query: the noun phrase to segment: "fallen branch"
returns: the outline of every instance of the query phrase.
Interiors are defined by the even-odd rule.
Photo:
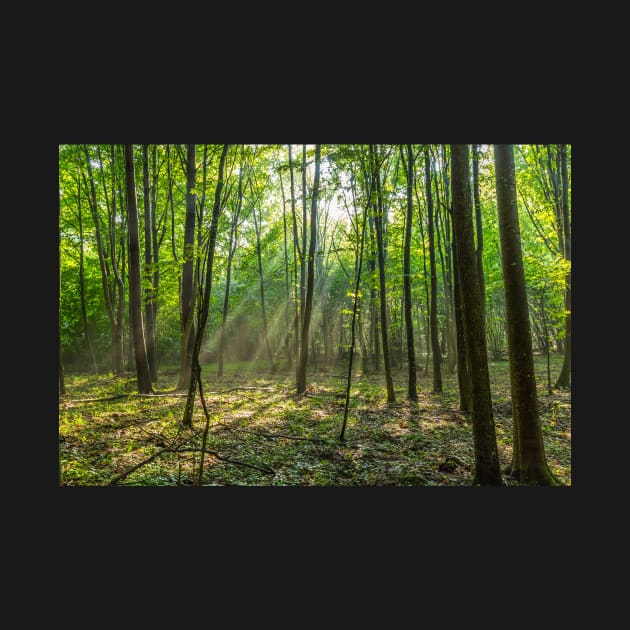
[[[276,471],[269,467],[261,467],[237,460],[221,456],[217,452],[207,449],[203,449],[203,452],[213,456],[218,459],[227,463],[248,467],[262,472],[266,474],[274,475]],[[202,448],[177,448],[172,452],[198,452],[202,451]]]
[[[268,433],[256,431],[245,429],[240,429],[240,430],[270,439],[285,439],[305,441],[309,441],[319,443],[329,443],[329,441],[324,439],[318,438],[313,438],[274,433]]]
[[[208,394],[222,394],[231,392],[236,391],[247,390],[270,391],[274,391],[278,388],[270,387],[265,387],[243,386],[238,387],[230,388],[223,390],[205,392]]]
[[[150,394],[141,394],[133,392],[105,397],[70,400],[65,400],[63,404],[73,404],[93,402],[101,402],[114,400],[131,397],[144,398],[173,397],[186,397],[187,393],[172,393]]]
[[[111,479],[106,485],[114,485],[119,481],[140,468],[149,463],[165,452],[169,451],[174,452],[178,449],[173,449],[173,446],[176,441],[178,436],[176,436],[171,443],[171,444],[161,449],[146,459],[137,464]],[[199,431],[196,431],[182,442],[181,442],[180,446],[186,443],[198,435]]]

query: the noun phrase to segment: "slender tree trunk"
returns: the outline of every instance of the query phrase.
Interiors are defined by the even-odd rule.
[[[66,394],[65,381],[65,377],[63,361],[62,343],[60,322],[59,301],[58,297],[57,309],[58,327],[58,340],[59,344],[58,355],[59,367],[58,365],[59,373],[59,396],[63,396]],[[61,294],[61,258],[58,252],[59,270],[59,297]]]
[[[473,396],[472,405],[472,415],[475,458],[475,482],[484,485],[503,485],[500,468],[493,415],[486,343],[484,313],[480,306],[481,291],[477,270],[473,236],[472,209],[468,145],[451,145],[453,209],[453,225],[457,251],[459,279],[461,288],[466,349],[469,360]]]
[[[273,352],[271,348],[268,329],[268,323],[266,311],[264,283],[264,275],[262,263],[261,236],[261,230],[262,216],[257,218],[257,211],[255,207],[252,210],[256,236],[256,243],[258,266],[259,280],[261,303],[261,309],[263,328],[263,338],[267,356],[270,363],[271,372],[275,372],[276,368],[274,361]],[[250,187],[252,185],[250,179]],[[253,197],[253,188],[252,195]]]
[[[561,202],[562,208],[562,216],[564,231],[563,240],[560,244],[563,248],[564,257],[570,264],[571,258],[571,224],[569,216],[569,197],[568,193],[569,187],[568,168],[567,149],[566,144],[560,144],[559,149],[562,190]],[[571,347],[572,343],[571,322],[571,270],[565,275],[565,323],[564,356],[563,363],[560,374],[555,385],[556,388],[570,388],[571,382]]]
[[[143,162],[143,183],[144,229],[145,245],[144,249],[145,267],[144,271],[145,281],[144,303],[145,311],[145,338],[148,361],[153,383],[157,380],[157,370],[155,346],[155,329],[154,314],[155,288],[153,284],[153,239],[152,230],[153,220],[152,215],[154,211],[151,206],[151,196],[149,174],[149,161],[148,144],[142,144]]]
[[[139,240],[138,215],[136,201],[135,174],[133,148],[133,144],[125,144],[125,156],[128,218],[129,234],[129,271],[130,303],[132,326],[132,333],[136,365],[138,393],[153,393],[151,377],[146,350],[142,313],[140,253]]]
[[[548,393],[551,397],[553,393],[551,382],[550,353],[550,340],[545,301],[545,288],[543,288],[540,300],[541,315],[542,319],[543,337],[544,348],[546,357],[547,379],[547,385]]]
[[[426,263],[426,257],[425,235],[421,210],[421,206],[416,189],[416,200],[418,207],[419,228],[420,232],[422,247],[423,275],[423,281],[425,296],[425,303],[428,309],[430,304],[428,280],[429,276]],[[426,353],[424,370],[425,374],[428,374],[429,364],[431,352],[430,351],[430,317],[427,315],[423,315],[425,322],[425,343]]]
[[[224,168],[229,145],[225,144],[222,150],[219,166],[218,181],[216,186],[212,217],[209,231],[205,269],[205,279],[201,301],[198,307],[198,324],[193,342],[193,347],[191,355],[190,380],[184,413],[182,420],[182,427],[192,427],[192,419],[196,389],[198,384],[202,397],[201,367],[199,363],[199,357],[209,311],[212,282],[213,265],[218,225],[221,208],[221,196],[224,184]],[[203,460],[208,425],[204,433],[200,467],[200,479],[203,469]]]
[[[306,228],[307,220],[307,192],[306,169],[307,165],[306,150],[306,144],[303,144],[302,161],[302,236],[300,280],[300,308],[301,322],[302,329],[304,322],[305,300],[306,274],[307,274],[306,264],[307,266],[306,256],[307,234]]]
[[[177,389],[189,389],[191,381],[192,353],[195,335],[194,317],[195,295],[193,267],[194,260],[195,212],[196,195],[195,191],[196,181],[196,144],[188,144],[186,168],[187,178],[186,193],[186,213],[184,243],[183,268],[181,287],[182,340],[180,358],[180,369]]]
[[[286,201],[283,182],[282,173],[278,172],[281,190],[282,202],[283,230],[283,243],[285,270],[285,306],[284,310],[285,326],[285,345],[287,356],[288,369],[292,368],[291,328],[289,311],[291,299],[290,298],[290,278],[288,248],[287,229]]]
[[[433,359],[433,393],[442,393],[441,360],[441,354],[438,331],[437,304],[437,279],[434,238],[434,218],[431,185],[431,172],[430,159],[428,147],[425,147],[424,158],[425,156],[425,181],[427,201],[428,223],[429,251],[431,283],[430,312],[430,321],[431,347]]]
[[[370,295],[370,334],[369,345],[372,356],[372,360],[373,370],[377,373],[380,369],[380,345],[378,332],[379,328],[377,298],[376,261],[376,248],[374,232],[374,217],[376,210],[369,212],[368,223],[369,227],[370,247],[370,256],[368,260]],[[375,202],[372,202],[375,207]]]
[[[80,247],[79,252],[79,288],[81,311],[81,315],[86,346],[90,356],[93,365],[94,373],[98,375],[98,367],[93,347],[89,333],[87,311],[85,293],[84,264],[84,242],[81,197],[81,186],[79,180],[77,195],[78,217]]]
[[[412,144],[407,144],[407,208],[405,230],[404,259],[403,270],[404,308],[407,348],[408,370],[408,387],[407,394],[408,400],[418,401],[416,379],[416,363],[412,314],[411,273],[411,239],[413,224],[413,192],[414,170],[414,158]]]
[[[98,204],[92,168],[92,164],[91,159],[87,145],[83,145],[88,175],[89,185],[89,190],[88,199],[95,227],[95,233],[102,279],[103,290],[106,309],[111,328],[112,342],[115,340],[115,320],[113,300],[109,280],[110,271],[104,246],[101,230],[101,222],[98,210]],[[114,352],[112,352],[112,369],[115,370],[114,357]]]
[[[532,485],[556,485],[547,465],[539,417],[535,375],[526,287],[522,255],[516,192],[513,147],[509,145],[494,145],[496,180],[497,204],[505,295],[513,418],[513,424],[518,434],[519,452],[514,451],[519,462],[518,471],[520,482]],[[513,463],[512,475],[515,467]]]
[[[308,356],[308,348],[310,324],[312,309],[314,282],[314,261],[316,248],[317,232],[317,208],[320,174],[320,163],[321,145],[316,143],[315,154],[315,175],[312,194],[311,211],[310,241],[309,245],[307,282],[303,322],[301,338],[301,349],[297,373],[296,383],[297,395],[305,394],[306,386],[306,371]],[[304,221],[303,228],[307,225]]]
[[[163,227],[161,236],[158,235],[157,204],[158,182],[157,145],[153,145],[152,159],[153,167],[152,175],[151,210],[152,208],[151,217],[152,248],[153,262],[153,279],[152,277],[153,290],[151,303],[152,307],[152,316],[154,328],[154,349],[156,365],[156,379],[157,377],[157,348],[158,338],[157,319],[158,307],[159,285],[160,276],[159,271],[159,251],[165,233],[166,225],[166,208],[163,212],[160,222]]]
[[[117,187],[116,171],[115,144],[110,145],[111,159],[112,220],[111,233],[110,231],[112,266],[115,278],[114,297],[117,289],[116,311],[113,340],[113,366],[115,374],[123,372],[124,358],[124,326],[125,292],[124,278],[125,274],[125,238],[121,235],[119,243],[117,239],[117,222],[120,215],[120,230],[124,235],[125,227],[124,215],[125,211],[124,201],[121,190]],[[118,205],[116,201],[118,196]]]
[[[218,377],[222,377],[224,372],[225,333],[229,304],[231,277],[231,271],[233,259],[238,243],[238,236],[237,232],[241,209],[243,196],[242,185],[244,169],[242,167],[239,174],[238,195],[236,209],[232,216],[230,231],[230,236],[226,276],[226,285],[223,306],[220,334],[218,364]]]
[[[387,297],[385,271],[385,259],[383,225],[384,223],[384,210],[381,190],[377,146],[371,144],[371,156],[373,160],[373,179],[375,186],[378,212],[375,217],[379,270],[381,334],[382,338],[383,358],[385,372],[387,396],[387,402],[391,403],[395,402],[395,395],[392,376],[388,329],[387,322]]]
[[[300,249],[298,237],[296,215],[296,209],[295,188],[293,167],[292,154],[292,145],[288,144],[288,154],[290,178],[291,209],[292,215],[293,239],[293,274],[294,272],[292,296],[295,308],[294,317],[294,345],[296,365],[299,359],[300,339],[300,323],[301,319],[300,308],[300,304],[297,293],[297,263],[299,254],[300,266],[301,266],[302,253]]]
[[[479,183],[479,144],[472,144],[472,151],[473,181],[473,199],[475,214],[476,238],[476,259],[478,270],[477,272],[480,280],[481,291],[483,298],[481,305],[485,312],[485,283],[483,267],[483,231],[481,205]]]
[[[359,304],[359,300],[361,276],[367,217],[366,218],[367,210],[370,206],[369,196],[364,214],[356,268],[356,272],[355,287],[353,299],[353,308],[351,328],[351,342],[348,363],[348,372],[345,396],[344,413],[340,435],[340,441],[344,442],[349,406],[353,363],[355,344],[355,329]]]
[[[453,254],[454,278],[454,315],[456,331],[457,357],[457,373],[459,390],[460,406],[460,410],[467,413],[472,410],[472,387],[468,356],[466,350],[462,304],[462,297],[458,271],[459,267],[455,240],[454,239],[452,248]]]
[[[436,231],[438,236],[437,243],[437,248],[440,259],[444,292],[443,300],[444,310],[444,320],[442,332],[442,341],[441,346],[442,352],[447,354],[448,360],[448,369],[452,373],[456,364],[455,338],[453,332],[452,314],[453,300],[451,280],[450,237],[450,229],[447,210],[443,210],[444,213],[436,212]],[[443,227],[443,235],[441,228],[441,224]],[[444,246],[441,245],[443,240]]]

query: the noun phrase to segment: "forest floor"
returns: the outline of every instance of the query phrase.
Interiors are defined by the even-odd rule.
[[[296,396],[293,372],[262,374],[262,364],[233,364],[226,366],[226,376],[217,379],[215,364],[202,366],[202,378],[210,422],[203,467],[203,485],[304,486],[472,486],[474,454],[471,421],[459,411],[456,375],[443,368],[444,394],[431,394],[431,376],[422,371],[418,378],[418,404],[406,402],[406,370],[394,371],[394,381],[397,403],[386,405],[383,374],[354,374],[345,443],[338,441],[342,421],[346,380],[342,366],[334,371],[314,370],[307,375],[307,395]],[[163,369],[154,388],[157,396],[137,396],[134,375],[66,375],[66,393],[59,402],[59,436],[60,484],[65,486],[122,485],[145,486],[193,485],[197,483],[205,415],[197,394],[192,429],[179,429],[186,395],[176,391],[177,369]],[[562,484],[571,486],[571,395],[567,390],[547,394],[545,357],[537,356],[538,403],[547,458],[551,471]],[[512,426],[508,361],[491,362],[490,371],[498,447],[502,468],[511,460]],[[552,357],[552,377],[559,373],[562,357]],[[505,477],[506,485],[516,485],[515,481]]]

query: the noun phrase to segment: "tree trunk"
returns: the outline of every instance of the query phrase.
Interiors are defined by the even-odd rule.
[[[571,271],[569,271],[565,278],[565,323],[564,356],[563,363],[560,374],[555,385],[556,388],[570,388],[571,382],[571,346],[572,342],[571,325]],[[562,245],[565,259],[570,263],[571,259],[571,224],[569,216],[569,200],[568,191],[569,187],[568,168],[567,149],[566,144],[560,144],[559,146],[561,177],[562,187],[562,213],[564,232],[564,236]]]
[[[344,413],[340,435],[340,441],[345,441],[345,432],[349,407],[352,371],[355,343],[355,329],[359,304],[359,299],[361,276],[363,256],[367,218],[366,215],[370,205],[370,200],[368,196],[368,201],[364,214],[357,262],[355,266],[357,270],[356,272],[355,287],[353,299],[353,308],[351,328],[351,342],[348,363],[348,371],[345,396]]]
[[[134,348],[137,377],[138,393],[153,393],[151,377],[146,350],[142,314],[141,278],[138,215],[136,201],[134,157],[132,144],[125,144],[125,158],[129,239],[129,272],[130,302],[133,344]]]
[[[368,262],[370,297],[370,325],[369,346],[372,357],[372,369],[377,373],[380,369],[380,347],[378,331],[379,323],[377,303],[376,276],[376,248],[374,232],[374,216],[375,212],[369,212],[368,223],[369,227],[370,255]],[[373,203],[375,208],[375,201]]]
[[[144,303],[145,309],[145,338],[147,354],[152,381],[157,381],[157,370],[155,344],[155,331],[154,312],[155,290],[153,283],[153,236],[152,231],[153,219],[152,215],[154,210],[151,206],[151,196],[149,176],[149,163],[148,144],[142,144],[143,162],[143,193],[145,249],[144,247],[145,267],[144,271],[145,281]]]
[[[312,194],[311,213],[310,240],[308,258],[308,268],[306,294],[303,317],[303,322],[301,338],[301,349],[297,373],[296,383],[297,395],[305,394],[306,386],[306,371],[308,356],[308,351],[309,333],[313,299],[314,279],[314,261],[316,248],[317,232],[317,205],[319,188],[320,170],[320,163],[321,145],[316,143],[315,154],[315,175]],[[306,226],[304,221],[303,227],[305,231]]]
[[[297,262],[299,257],[301,267],[302,254],[300,248],[298,237],[296,215],[296,209],[295,188],[293,167],[292,154],[292,145],[288,144],[288,154],[290,178],[291,209],[292,215],[293,243],[293,288],[292,292],[294,305],[294,348],[296,365],[299,360],[300,338],[300,324],[301,318],[300,303],[297,293]]]
[[[290,297],[290,278],[288,248],[287,229],[286,201],[282,175],[282,171],[278,171],[281,191],[282,201],[283,233],[283,245],[285,273],[285,306],[284,310],[285,326],[285,346],[289,371],[292,367],[291,329],[289,310],[291,300]]]
[[[205,267],[206,271],[201,302],[198,307],[199,311],[198,320],[199,326],[195,333],[191,355],[190,379],[187,398],[182,421],[182,427],[192,427],[192,419],[196,389],[198,384],[202,396],[201,367],[199,363],[199,357],[209,311],[212,281],[213,264],[218,224],[221,207],[221,198],[224,182],[224,168],[229,145],[225,144],[222,150],[219,166],[218,180],[215,192],[215,196],[208,239],[206,263]],[[202,463],[203,461],[203,450],[207,433],[207,427],[204,436],[204,445],[202,449]],[[201,462],[200,467],[200,475],[203,466]]]
[[[468,145],[451,145],[453,216],[453,225],[457,251],[459,280],[461,289],[466,350],[469,360],[472,389],[472,415],[475,458],[475,482],[484,485],[503,485],[500,468],[493,415],[485,332],[484,313],[480,306],[481,298],[481,289],[477,269],[473,236],[472,209]]]
[[[84,262],[84,242],[81,199],[81,186],[79,180],[77,194],[78,218],[80,249],[79,250],[79,288],[81,311],[81,315],[86,346],[92,362],[95,374],[98,374],[98,367],[93,347],[89,333],[87,311],[85,295]]]
[[[261,238],[262,209],[259,209],[260,215],[258,218],[256,208],[252,208],[256,237],[256,245],[258,265],[259,281],[261,304],[261,311],[263,327],[263,340],[266,352],[270,365],[271,371],[275,373],[276,367],[274,361],[273,352],[271,348],[268,329],[268,324],[265,301],[264,279],[264,275],[262,263]],[[250,178],[250,188],[252,192],[252,199],[254,196],[252,182]]]
[[[433,393],[442,393],[441,360],[441,354],[438,331],[437,302],[437,279],[434,238],[434,218],[431,185],[431,172],[430,159],[428,147],[425,147],[424,155],[425,159],[425,181],[427,201],[428,223],[429,251],[431,283],[430,308],[430,322],[431,348],[433,359]]]
[[[383,359],[385,372],[387,396],[387,402],[391,403],[395,402],[395,395],[392,376],[388,329],[387,322],[387,299],[385,267],[384,234],[383,235],[384,213],[382,194],[380,182],[380,167],[378,163],[378,153],[376,145],[370,145],[373,162],[373,179],[375,186],[377,201],[377,213],[375,217],[379,270],[381,335],[382,339]]]
[[[87,145],[83,145],[89,181],[89,188],[88,199],[95,227],[95,233],[100,267],[101,271],[103,291],[104,295],[106,309],[111,328],[112,340],[115,338],[115,322],[114,307],[111,289],[109,282],[110,271],[105,251],[101,230],[101,221],[98,210],[98,204],[92,168],[91,159]],[[113,351],[112,353],[112,367],[115,372],[115,366],[113,362]]]
[[[411,239],[413,223],[413,198],[414,160],[412,145],[408,143],[407,147],[407,209],[405,229],[404,257],[403,272],[404,306],[405,325],[407,346],[408,372],[408,383],[407,396],[409,400],[417,401],[416,368],[412,311],[411,276]]]
[[[528,305],[522,256],[517,204],[513,149],[512,145],[494,145],[498,219],[505,294],[513,420],[514,428],[518,436],[518,450],[514,449],[512,474],[517,474],[522,483],[533,485],[554,485],[555,481],[547,466],[539,417]]]
[[[459,266],[455,241],[454,239],[452,248],[453,254],[454,278],[454,315],[456,330],[457,358],[457,373],[459,390],[460,406],[460,410],[467,413],[472,410],[472,387],[468,356],[466,351],[462,304],[461,286],[460,286],[458,270]]]
[[[112,198],[112,215],[111,240],[112,262],[116,286],[118,291],[117,304],[113,340],[113,365],[115,374],[122,373],[124,362],[124,328],[125,294],[124,278],[125,274],[125,252],[126,248],[124,236],[125,228],[125,206],[122,191],[117,185],[115,165],[115,145],[111,143],[111,176]],[[117,241],[116,226],[119,215],[120,217],[120,242]],[[118,206],[115,200],[118,196]],[[118,216],[118,208],[121,212]],[[118,266],[120,260],[120,270]],[[118,249],[120,253],[116,254]]]
[[[243,170],[242,167],[239,174],[238,195],[236,209],[232,216],[230,228],[230,236],[226,276],[226,286],[223,305],[220,334],[218,360],[218,377],[222,377],[224,372],[224,357],[225,335],[226,326],[229,304],[231,277],[231,271],[233,259],[238,243],[238,237],[237,232],[239,219],[242,206],[243,191],[242,190]]]
[[[63,397],[66,393],[65,382],[65,377],[63,361],[62,344],[60,322],[60,318],[59,307],[57,313],[58,323],[58,338],[59,344],[58,355],[59,367],[58,365],[59,373],[59,395]],[[58,252],[59,270],[59,298],[61,293],[61,258]],[[59,306],[59,300],[57,305]]]
[[[473,199],[475,214],[476,238],[476,259],[481,290],[483,298],[481,305],[485,312],[485,283],[483,267],[483,232],[481,206],[479,184],[479,144],[472,144],[472,151],[473,179]]]
[[[196,180],[196,144],[188,144],[186,168],[187,177],[186,194],[186,210],[183,263],[181,290],[181,310],[182,336],[180,358],[180,369],[177,389],[189,389],[191,381],[192,353],[195,335],[194,316],[195,295],[193,271],[195,226]]]

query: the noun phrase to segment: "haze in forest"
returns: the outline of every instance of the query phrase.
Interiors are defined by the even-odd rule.
[[[570,485],[571,259],[571,145],[173,144],[126,145],[60,144],[59,149],[59,287],[60,464],[62,485],[100,485],[111,481],[141,485],[228,484],[263,485],[412,485]],[[221,478],[226,466],[257,475],[251,460],[224,456],[219,427],[245,432],[229,448],[245,451],[252,432],[275,444],[325,443],[330,455],[311,453],[306,474],[279,473],[299,465],[284,451],[258,466],[263,477]],[[109,432],[125,414],[139,422],[148,406],[159,425],[153,445]],[[376,460],[370,447],[389,438],[393,420],[404,428],[404,447]],[[425,413],[429,408],[434,419],[459,418],[447,441]],[[93,452],[76,454],[66,440],[95,445]],[[154,484],[141,476],[158,463],[164,468]],[[411,448],[413,439],[426,445],[422,453]],[[456,461],[450,480],[442,468]],[[367,473],[370,461],[378,461],[377,472]]]

